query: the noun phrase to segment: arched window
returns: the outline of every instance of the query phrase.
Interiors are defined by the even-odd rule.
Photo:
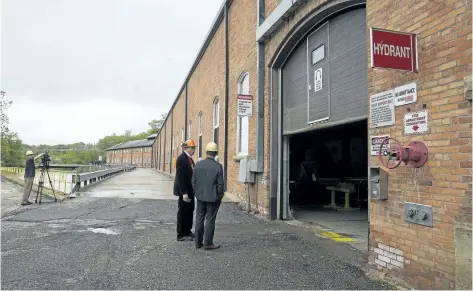
[[[218,98],[215,98],[213,105],[213,143],[214,141],[217,145],[218,143],[219,123],[219,102]]]
[[[199,112],[198,119],[198,158],[199,160],[202,156],[202,112]]]
[[[237,116],[237,155],[248,155],[249,131],[249,116]],[[238,93],[242,95],[249,95],[250,80],[249,79],[249,73],[245,72],[240,77],[238,85]]]

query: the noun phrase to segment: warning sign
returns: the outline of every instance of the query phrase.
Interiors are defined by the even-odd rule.
[[[390,90],[388,91],[376,94],[371,97],[370,111],[371,119],[371,127],[374,128],[378,127],[389,126],[395,124],[395,115],[394,94],[394,90]]]
[[[394,89],[395,101],[395,106],[401,106],[406,104],[415,103],[417,100],[417,88],[416,83],[413,83],[409,84],[397,87]]]
[[[323,76],[322,75],[322,68],[318,68],[314,73],[314,76],[315,92],[319,91],[323,89],[322,80]]]
[[[237,115],[240,116],[252,116],[252,107],[253,96],[251,95],[245,95],[239,94],[237,98],[238,98],[238,106],[237,111],[238,109]]]
[[[424,133],[428,132],[428,112],[429,111],[426,110],[422,111],[406,113],[404,117],[404,131],[406,135],[408,135]]]
[[[378,155],[379,153],[380,147],[384,140],[390,137],[390,135],[383,135],[381,136],[372,136],[371,139],[371,155],[374,156]],[[384,151],[388,150],[389,144],[389,139],[383,146],[383,151]]]

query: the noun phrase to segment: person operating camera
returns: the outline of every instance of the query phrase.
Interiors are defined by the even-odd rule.
[[[25,173],[24,176],[25,182],[25,186],[23,195],[21,205],[29,205],[33,203],[28,200],[31,192],[36,172],[35,169],[35,160],[39,159],[40,158],[45,154],[43,153],[42,153],[34,158],[34,153],[30,150],[29,149],[26,153]]]

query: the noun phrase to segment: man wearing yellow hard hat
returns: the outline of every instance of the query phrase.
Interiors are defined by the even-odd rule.
[[[195,152],[196,144],[192,139],[188,139],[182,144],[183,148],[183,152],[176,160],[176,172],[174,184],[174,195],[179,197],[178,203],[177,224],[177,241],[192,241],[195,237],[192,232],[194,209],[195,205],[194,200],[194,194],[191,182],[195,164],[192,157]]]
[[[35,164],[35,160],[39,159],[43,154],[37,155],[39,156],[34,157],[34,153],[30,150],[29,149],[26,153],[25,172],[24,176],[25,182],[25,186],[23,195],[21,203],[21,205],[29,205],[33,203],[28,200],[31,192],[36,172],[35,169],[36,168]]]
[[[216,143],[210,142],[206,147],[207,158],[197,163],[194,169],[194,173],[192,179],[192,184],[197,202],[196,216],[195,237],[195,245],[197,249],[202,247],[206,250],[215,250],[221,246],[213,244],[216,217],[224,194],[224,188],[223,169],[222,165],[215,160],[218,153],[218,147]],[[204,228],[205,221],[205,230]]]

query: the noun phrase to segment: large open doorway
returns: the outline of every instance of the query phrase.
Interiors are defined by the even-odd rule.
[[[293,215],[295,219],[313,224],[315,228],[325,229],[337,234],[349,241],[356,241],[360,248],[367,248],[368,226],[368,183],[367,179],[368,157],[367,120],[341,125],[290,136],[289,141],[289,201]]]

